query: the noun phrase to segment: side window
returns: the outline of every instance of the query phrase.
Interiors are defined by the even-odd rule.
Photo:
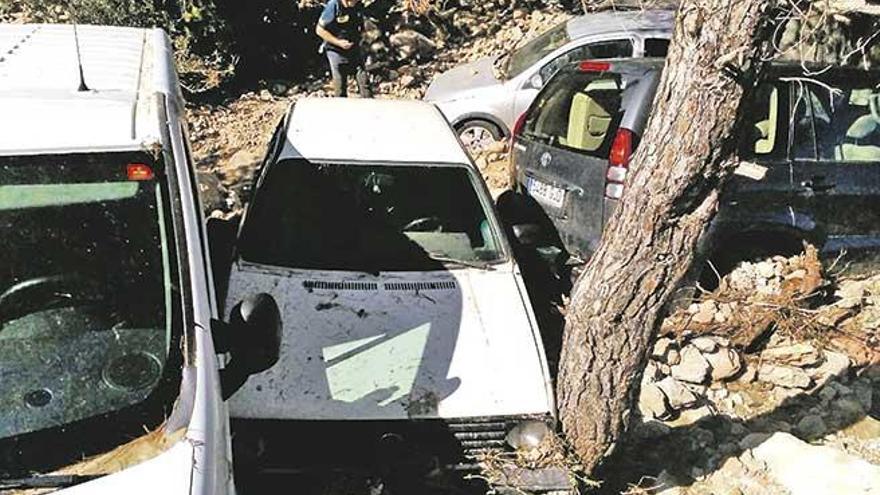
[[[597,59],[620,58],[631,57],[633,53],[633,44],[631,39],[621,39],[588,44],[577,47],[561,55],[541,68],[540,73],[542,79],[545,83],[561,68],[571,63],[583,60]]]
[[[746,141],[746,148],[742,151],[743,158],[767,159],[777,157],[784,157],[786,152],[785,139],[785,112],[780,110],[782,106],[781,92],[775,84],[763,84],[757,87],[753,96],[748,114],[751,119],[748,129],[749,135]]]
[[[792,84],[792,103],[791,118],[793,133],[791,155],[794,160],[841,162],[876,162],[880,157],[880,96],[871,81],[846,80],[836,81],[835,85],[800,82]]]
[[[648,38],[644,40],[644,57],[665,57],[667,54],[670,41],[669,39],[652,38]]]

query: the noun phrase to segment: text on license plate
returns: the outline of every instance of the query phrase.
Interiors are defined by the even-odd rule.
[[[529,195],[546,204],[558,208],[562,208],[564,203],[565,195],[565,190],[538,180],[532,177],[526,177],[526,185]]]

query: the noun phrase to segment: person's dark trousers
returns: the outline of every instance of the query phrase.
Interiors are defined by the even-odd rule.
[[[369,77],[363,65],[362,59],[359,53],[344,54],[337,51],[328,49],[326,52],[330,66],[333,83],[334,95],[338,97],[342,97],[347,96],[348,77],[354,73],[358,88],[359,95],[364,98],[372,98],[372,93],[369,87]]]

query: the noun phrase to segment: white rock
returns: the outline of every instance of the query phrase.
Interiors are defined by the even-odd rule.
[[[692,320],[694,323],[701,324],[707,324],[714,321],[715,314],[717,311],[717,306],[715,302],[710,299],[699,304],[697,312],[693,315]]]
[[[713,415],[712,410],[707,406],[703,406],[693,409],[686,409],[681,411],[678,417],[670,421],[666,421],[666,424],[675,428],[687,426],[694,424],[705,418]]]
[[[776,274],[776,270],[774,264],[768,261],[763,261],[755,265],[755,269],[758,275],[763,278],[767,279],[772,277]]]
[[[671,365],[675,365],[681,363],[681,356],[680,352],[676,349],[671,349],[667,352],[666,359],[666,364]]]
[[[805,389],[809,387],[811,383],[811,379],[809,375],[801,369],[787,366],[767,364],[763,364],[758,370],[757,376],[758,380],[773,384],[781,387]]]
[[[679,380],[694,383],[704,383],[707,379],[710,373],[710,366],[708,362],[697,348],[692,346],[686,346],[681,352],[681,361],[676,365],[671,367],[671,372],[672,376]]]
[[[653,347],[651,356],[652,358],[662,362],[667,362],[667,356],[669,352],[675,348],[675,341],[669,338],[661,337],[655,343]]]
[[[766,471],[772,479],[782,485],[792,495],[863,494],[880,494],[880,467],[827,446],[815,446],[802,441],[787,433],[776,433],[752,449],[751,455],[765,466]]]
[[[725,380],[734,376],[742,369],[742,361],[737,351],[729,348],[721,347],[717,352],[709,354],[704,354],[704,358],[708,361],[711,367],[711,376],[713,381]]]
[[[848,375],[851,365],[849,357],[841,353],[825,350],[823,353],[823,361],[821,365],[811,370],[811,374],[819,385],[826,383],[827,381],[836,377],[843,378]]]
[[[822,357],[817,349],[808,343],[797,343],[791,345],[767,348],[761,354],[761,360],[796,366],[803,367],[815,366],[822,361]]]
[[[651,383],[643,386],[640,391],[638,406],[640,412],[643,417],[649,419],[666,417],[669,413],[669,406],[668,401],[664,393],[656,384]]]
[[[692,345],[704,353],[711,353],[715,352],[718,348],[718,344],[712,337],[705,336],[695,338],[690,341],[690,345]]]
[[[691,407],[697,404],[699,400],[697,395],[676,379],[670,376],[663,379],[655,384],[665,395],[671,408],[675,410]]]
[[[642,385],[653,383],[663,378],[664,376],[661,370],[659,369],[658,364],[652,361],[648,361],[643,372],[642,379]]]

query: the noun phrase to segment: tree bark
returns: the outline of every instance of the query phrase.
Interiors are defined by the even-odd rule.
[[[685,0],[681,4],[669,53],[644,138],[633,159],[627,190],[596,251],[574,289],[567,319],[562,350],[558,386],[558,400],[564,433],[582,460],[587,472],[591,472],[612,448],[622,432],[647,358],[646,352],[660,323],[661,311],[692,264],[696,245],[717,209],[720,188],[734,169],[735,133],[741,102],[750,85],[737,83],[725,68],[758,67],[748,62],[758,59],[771,32],[773,0]]]

